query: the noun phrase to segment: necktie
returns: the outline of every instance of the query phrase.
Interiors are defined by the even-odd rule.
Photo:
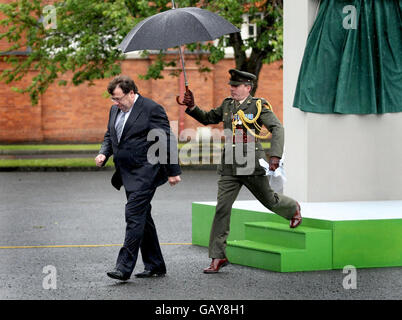
[[[235,111],[238,111],[240,104],[240,102],[236,100],[235,101],[234,105],[235,107]]]
[[[122,110],[121,113],[122,114],[116,126],[116,130],[117,134],[118,142],[120,142],[120,139],[122,134],[124,121],[125,119],[125,114]]]

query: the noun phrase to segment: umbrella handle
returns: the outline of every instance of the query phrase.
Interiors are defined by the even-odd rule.
[[[176,100],[179,105],[184,105],[186,104],[179,101],[180,96],[176,96]],[[190,90],[189,89],[187,85],[184,87],[186,88],[186,92]]]

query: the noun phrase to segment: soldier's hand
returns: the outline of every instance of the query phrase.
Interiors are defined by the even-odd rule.
[[[183,103],[188,107],[191,108],[193,108],[195,104],[194,99],[193,93],[189,90],[187,90],[184,95]]]
[[[274,171],[279,167],[280,158],[273,156],[271,158],[270,156],[269,163],[269,170]]]

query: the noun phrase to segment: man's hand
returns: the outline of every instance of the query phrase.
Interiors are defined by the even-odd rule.
[[[177,176],[173,177],[168,177],[169,184],[172,186],[173,186],[179,183],[181,180],[180,176]]]
[[[280,158],[272,156],[271,158],[270,156],[269,163],[269,170],[275,171],[279,166]]]
[[[106,161],[106,156],[102,154],[99,154],[95,159],[96,166],[98,167],[102,167],[104,163],[105,159]]]
[[[189,90],[185,92],[183,102],[185,105],[191,109],[194,108],[195,105],[193,93]]]

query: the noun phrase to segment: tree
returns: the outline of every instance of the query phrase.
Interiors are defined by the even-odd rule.
[[[49,85],[56,81],[67,71],[73,71],[72,84],[77,85],[86,82],[92,84],[95,79],[109,78],[121,72],[121,62],[124,56],[117,46],[128,32],[141,20],[151,15],[170,9],[172,5],[170,0],[156,0],[151,2],[146,0],[55,0],[50,7],[47,0],[16,0],[10,3],[0,5],[0,11],[6,17],[0,21],[0,25],[4,31],[0,33],[0,39],[6,39],[10,45],[8,49],[0,53],[3,60],[12,66],[1,74],[1,79],[7,83],[20,81],[31,69],[37,72],[29,87],[15,90],[21,92],[29,92],[32,103],[36,104],[40,95],[46,91]],[[262,12],[262,17],[253,19],[256,25],[256,38],[242,39],[240,33],[221,38],[215,47],[212,43],[188,45],[189,50],[200,53],[208,51],[208,60],[212,63],[216,63],[224,57],[224,45],[233,46],[235,56],[236,68],[251,72],[258,76],[263,64],[282,59],[282,15],[283,5],[282,0],[275,1],[237,0],[176,0],[177,7],[198,6],[217,13],[240,28],[243,21],[243,13],[248,13],[251,17],[258,12]],[[156,79],[161,77],[161,72],[166,65],[174,63],[166,61],[162,50],[156,60],[143,77]],[[58,80],[59,85],[68,85],[66,81]],[[248,48],[252,51],[248,58],[245,53]],[[200,65],[200,71],[208,71],[208,69]],[[14,53],[24,51],[24,55]]]
[[[283,0],[262,1],[250,0],[243,1],[229,0],[223,0],[221,1],[208,1],[207,9],[216,12],[239,28],[243,22],[243,16],[246,12],[249,18],[249,22],[256,24],[256,36],[246,39],[242,39],[241,34],[237,33],[230,34],[227,45],[233,47],[236,66],[237,69],[250,72],[257,76],[257,80],[251,94],[255,93],[258,86],[258,77],[264,63],[270,63],[282,59],[283,55]],[[208,61],[215,63],[224,58],[224,50],[225,38],[221,38],[217,47],[208,44],[207,48],[211,53]],[[247,50],[251,50],[249,58],[246,54]],[[256,14],[261,13],[261,18]]]

